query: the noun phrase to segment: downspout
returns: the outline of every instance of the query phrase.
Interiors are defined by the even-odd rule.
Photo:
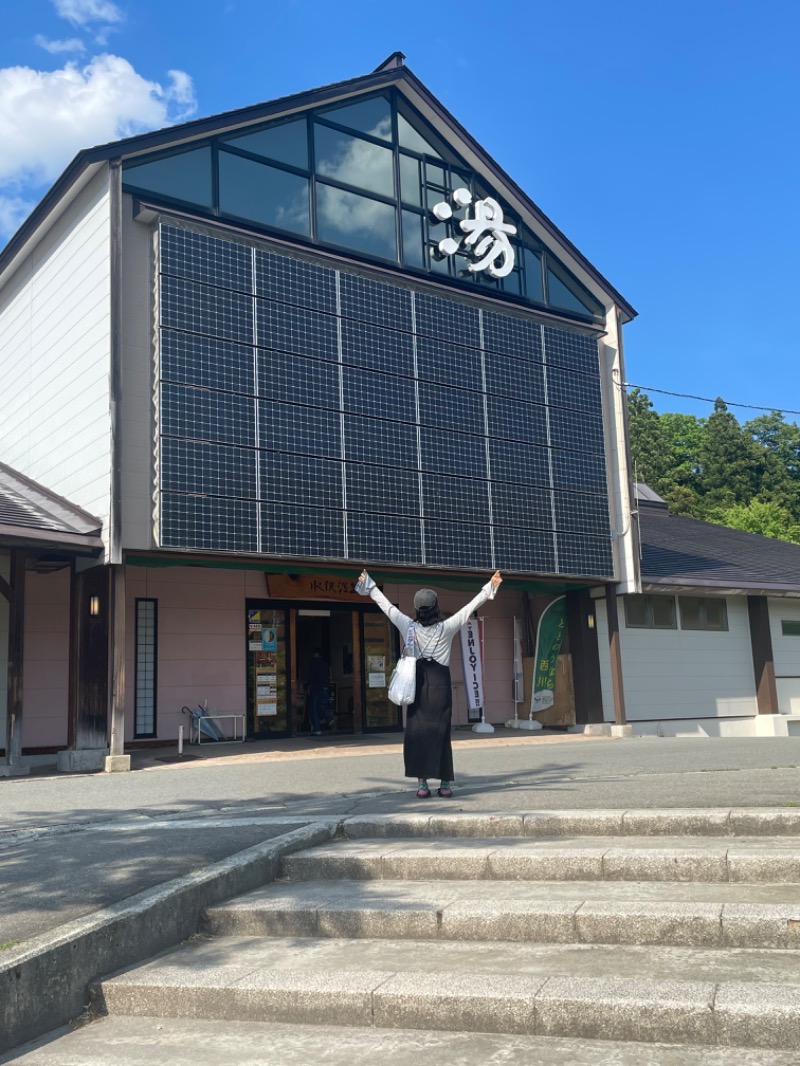
[[[105,772],[130,770],[130,756],[124,756],[125,663],[126,631],[125,574],[122,551],[122,452],[121,429],[122,401],[122,168],[121,158],[109,162],[110,232],[110,443],[111,458],[110,514],[107,562],[109,563],[111,624],[110,629],[110,732],[109,755],[105,761]]]

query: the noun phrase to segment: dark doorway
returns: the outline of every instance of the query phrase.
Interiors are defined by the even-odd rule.
[[[107,728],[109,691],[110,571],[108,567],[99,566],[75,575],[73,606],[77,649],[71,736],[74,749],[95,749],[107,747]]]

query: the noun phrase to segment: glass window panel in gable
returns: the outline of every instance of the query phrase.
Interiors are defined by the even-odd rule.
[[[365,133],[374,137],[388,141],[392,141],[391,107],[386,97],[376,97],[371,99],[365,100],[320,112],[321,117],[358,132]]]
[[[235,137],[228,138],[223,142],[262,157],[284,163],[304,170],[308,170],[308,137],[306,120],[302,119]]]
[[[419,161],[402,153],[399,155],[401,196],[402,201],[420,207],[422,203],[421,194],[421,182]]]
[[[396,208],[378,201],[317,182],[316,186],[317,206],[317,236],[321,241],[343,246],[371,255],[393,260],[397,260]]]
[[[307,236],[310,232],[308,179],[220,150],[219,157],[219,204],[221,212],[272,227]]]
[[[525,281],[525,294],[528,299],[540,303],[544,302],[541,255],[525,246],[522,253]]]
[[[405,264],[422,269],[426,266],[424,240],[424,220],[422,216],[415,213],[403,210],[402,215],[402,228],[403,260]]]
[[[204,147],[144,164],[126,164],[123,169],[123,180],[124,184],[149,192],[205,207],[211,207],[213,203],[212,188],[212,164],[210,147]]]
[[[547,272],[548,304],[554,307],[582,315],[595,317],[602,314],[602,306],[587,293],[580,296],[548,266]]]
[[[424,138],[399,111],[397,116],[398,124],[398,140],[401,147],[406,148],[418,153],[438,157],[440,154],[429,141]]]
[[[394,163],[392,150],[357,137],[315,124],[314,133],[316,171],[318,175],[388,197],[394,197]]]

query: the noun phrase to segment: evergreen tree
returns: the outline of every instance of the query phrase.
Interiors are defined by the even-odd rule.
[[[707,421],[700,451],[700,466],[698,486],[706,514],[719,509],[727,509],[739,504],[748,504],[755,494],[758,480],[757,474],[758,456],[751,437],[744,433],[736,418],[721,398],[717,398],[713,413]]]
[[[635,388],[628,396],[628,416],[631,456],[635,480],[646,484],[661,495],[665,495],[671,483],[670,472],[671,468],[669,442],[661,423],[660,418],[648,396],[640,388]]]
[[[662,426],[669,440],[672,485],[665,497],[669,502],[674,513],[698,518],[703,516],[704,508],[698,490],[701,456],[706,429],[707,420],[696,416],[679,413],[666,413],[660,416]]]

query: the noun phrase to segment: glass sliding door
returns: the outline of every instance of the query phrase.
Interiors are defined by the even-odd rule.
[[[399,728],[402,720],[400,709],[388,700],[388,683],[398,655],[398,646],[396,631],[382,612],[367,611],[363,615],[362,665],[364,673],[364,732],[393,730]]]
[[[248,671],[248,689],[249,733],[256,739],[289,735],[289,703],[287,629],[287,611],[282,608],[261,608],[247,611]]]

